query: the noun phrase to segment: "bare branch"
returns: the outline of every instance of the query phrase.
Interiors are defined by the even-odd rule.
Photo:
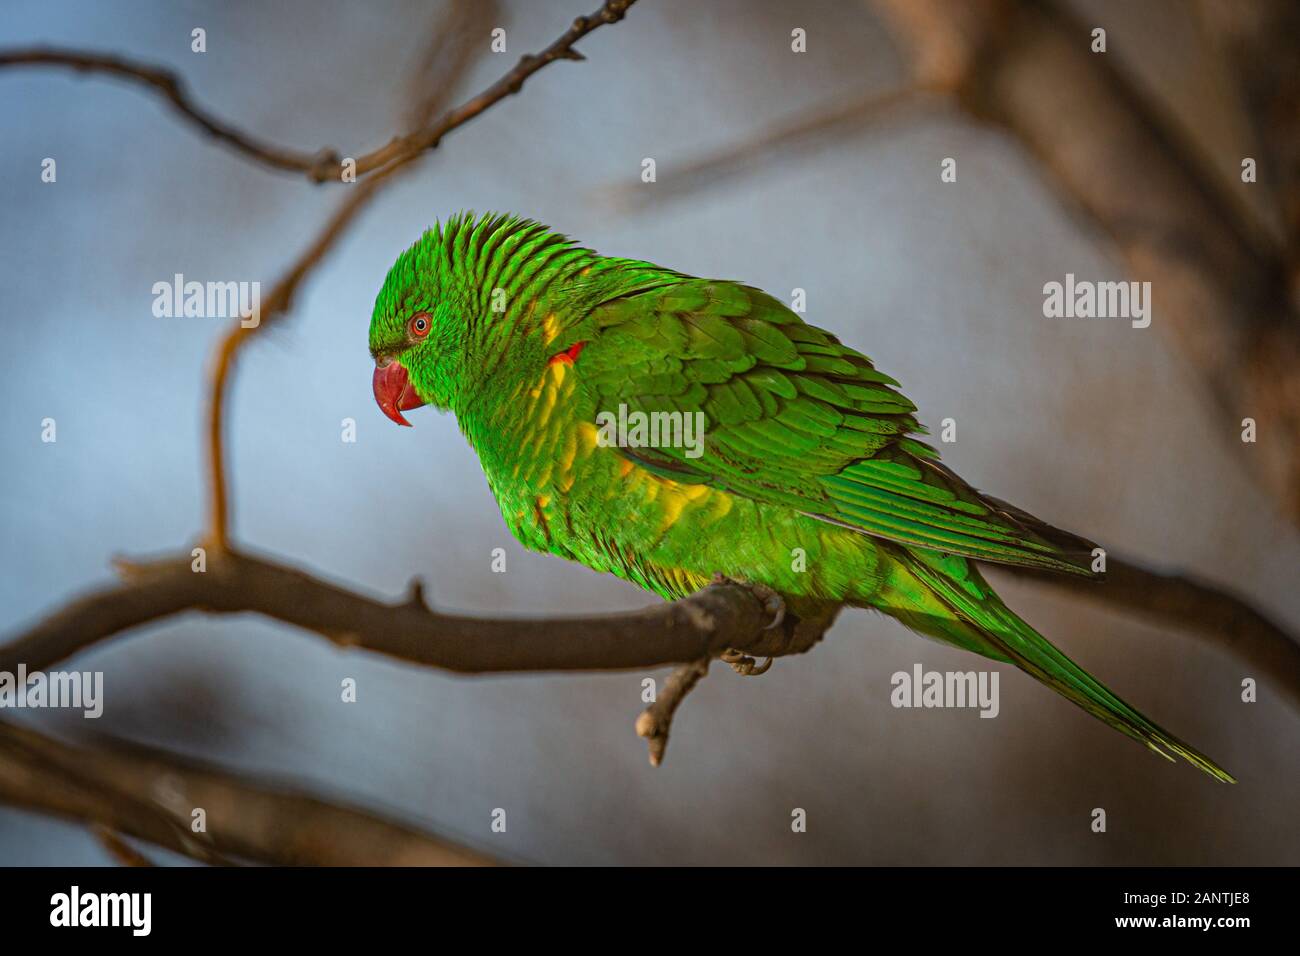
[[[495,619],[440,613],[408,598],[392,605],[349,591],[293,568],[234,551],[209,554],[206,572],[194,572],[189,555],[142,564],[118,563],[124,582],[74,601],[0,648],[0,670],[15,671],[21,662],[31,671],[44,669],[121,631],[191,609],[222,613],[254,611],[321,635],[342,647],[364,649],[412,663],[465,673],[647,669],[719,655],[730,645],[770,657],[804,651],[819,635],[796,635],[791,628],[764,631],[771,617],[749,590],[737,585],[711,586],[686,599],[627,613],[539,619]]]
[[[465,124],[502,100],[520,91],[527,79],[546,66],[558,60],[581,60],[585,58],[573,47],[577,42],[600,26],[621,21],[636,0],[606,0],[599,10],[588,16],[576,18],[568,30],[539,53],[523,55],[515,67],[481,93],[448,112],[431,125],[393,140],[389,144],[358,159],[357,176],[398,163],[405,163],[421,153],[436,148],[446,134]]]
[[[665,679],[663,687],[649,707],[639,715],[635,725],[636,733],[647,739],[649,760],[652,766],[660,766],[665,754],[671,724],[676,711],[686,696],[707,673],[712,657],[703,657],[695,661],[679,666]]]
[[[329,147],[312,154],[271,145],[237,129],[199,106],[190,96],[181,77],[167,69],[115,56],[84,51],[47,48],[0,50],[0,68],[19,66],[49,66],[113,75],[158,91],[183,118],[199,129],[255,161],[274,169],[303,173],[313,182],[342,181],[342,158],[337,150]],[[436,148],[443,136],[522,88],[526,80],[545,66],[560,59],[583,60],[573,45],[600,26],[620,21],[636,0],[608,0],[590,16],[578,17],[564,34],[537,54],[525,55],[508,73],[481,94],[443,115],[438,121],[397,137],[383,146],[356,157],[355,173],[360,177],[394,163],[404,163],[423,152]]]
[[[812,111],[802,110],[793,118],[776,124],[739,143],[667,168],[653,191],[624,184],[604,184],[599,191],[599,197],[618,209],[639,210],[670,201],[683,199],[742,175],[752,174],[766,165],[794,154],[822,149],[900,115],[904,110],[907,118],[914,118],[920,110],[944,100],[940,97],[912,86],[883,92],[874,91],[847,102],[838,101]]]
[[[101,835],[109,834],[114,855],[124,850],[132,859],[144,857],[112,835],[121,833],[208,863],[227,863],[233,858],[279,865],[487,865],[494,861],[474,851],[356,809],[332,803],[277,785],[237,777],[213,767],[138,745],[104,741],[95,747],[74,745],[7,721],[0,721],[0,802],[94,824]],[[194,811],[202,809],[203,828],[196,833]]]
[[[409,597],[389,604],[337,586],[299,570],[234,550],[208,555],[206,572],[194,572],[189,555],[140,564],[119,562],[123,583],[76,599],[0,647],[0,671],[15,671],[21,662],[31,671],[47,668],[119,632],[192,609],[222,614],[253,611],[324,636],[341,647],[364,649],[415,664],[470,674],[513,672],[647,669],[720,656],[731,647],[756,656],[777,657],[806,652],[833,622],[834,613],[768,630],[771,615],[749,589],[735,584],[712,585],[686,599],[627,613],[547,618],[492,618],[443,613]],[[1015,572],[1067,588],[1085,597],[1134,610],[1201,636],[1266,674],[1300,709],[1300,646],[1295,637],[1233,595],[1196,580],[1148,571],[1111,555],[1106,583],[1028,572]]]
[[[0,68],[30,66],[65,67],[81,73],[97,73],[115,76],[155,90],[191,125],[254,161],[277,170],[306,173],[312,181],[338,180],[341,158],[336,150],[327,147],[313,154],[272,145],[240,130],[199,106],[190,96],[183,79],[171,70],[116,56],[85,51],[50,48],[0,50]]]

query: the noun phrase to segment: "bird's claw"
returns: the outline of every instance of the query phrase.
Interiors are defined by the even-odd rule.
[[[784,600],[776,591],[764,585],[733,580],[720,573],[714,573],[711,584],[736,584],[749,590],[773,618],[763,630],[770,630],[780,627],[785,619],[786,607]],[[731,666],[736,673],[742,676],[759,676],[767,672],[775,659],[769,656],[761,664],[754,658],[735,648],[727,648],[720,656],[721,660]]]
[[[763,630],[771,630],[779,628],[784,623],[786,612],[786,603],[779,593],[763,584],[736,581],[719,572],[715,572],[710,582],[715,585],[724,584],[736,584],[749,590],[771,616],[771,621],[765,626]]]
[[[765,609],[772,617],[771,621],[765,626],[764,630],[773,630],[779,628],[784,623],[786,612],[786,603],[779,593],[763,585],[756,584],[750,586],[752,592],[760,601]]]
[[[760,676],[769,670],[775,658],[768,657],[759,665],[754,657],[747,656],[744,652],[734,648],[728,648],[719,656],[723,662],[729,664],[736,673],[742,676]]]

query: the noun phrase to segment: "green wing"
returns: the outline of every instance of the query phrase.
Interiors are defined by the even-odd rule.
[[[705,424],[704,454],[691,459],[683,448],[626,448],[621,451],[644,467],[683,482],[708,484],[762,502],[788,506],[814,517],[873,536],[986,561],[1087,573],[1093,545],[973,489],[939,462],[936,450],[910,436],[925,433],[913,415],[916,407],[866,358],[759,290],[731,282],[690,279],[602,303],[580,325],[589,339],[581,356],[579,380],[597,411],[683,412],[703,412]]]

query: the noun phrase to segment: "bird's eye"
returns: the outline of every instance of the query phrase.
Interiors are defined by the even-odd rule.
[[[421,339],[427,335],[431,327],[430,316],[426,313],[418,313],[409,320],[408,325],[409,332],[414,338]]]

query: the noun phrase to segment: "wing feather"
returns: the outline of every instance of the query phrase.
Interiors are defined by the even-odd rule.
[[[683,278],[678,282],[602,302],[583,325],[594,332],[581,356],[579,380],[592,406],[601,410],[702,412],[705,417],[704,455],[688,459],[683,448],[625,449],[628,458],[681,481],[709,484],[755,500],[792,507],[810,516],[879,538],[995,562],[1089,574],[1092,545],[998,499],[983,495],[938,462],[936,450],[912,436],[925,434],[914,416],[915,405],[897,390],[897,381],[875,369],[870,360],[760,291],[740,284]]]

